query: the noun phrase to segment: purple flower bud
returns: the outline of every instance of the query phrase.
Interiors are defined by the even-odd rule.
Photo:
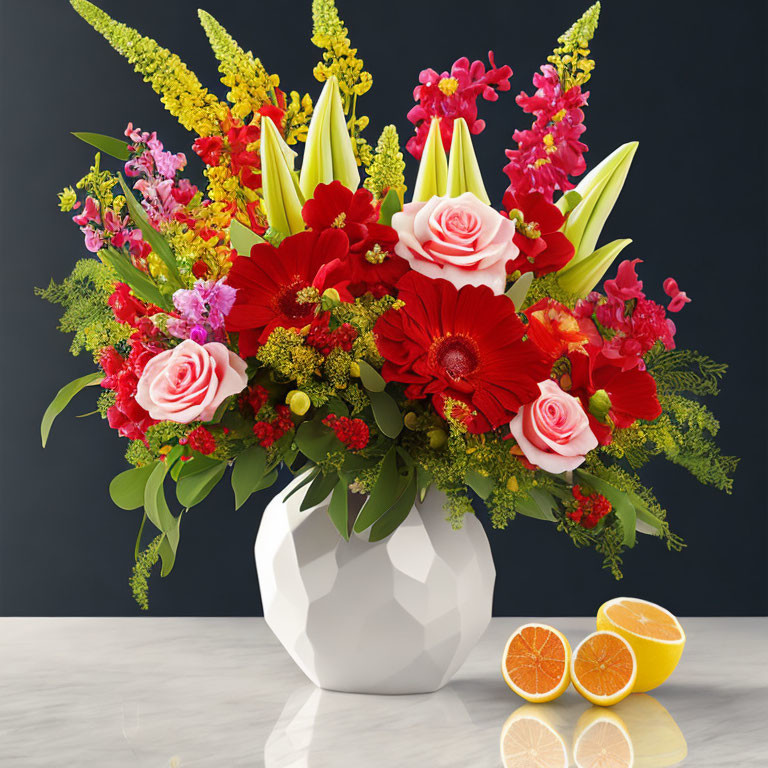
[[[196,325],[190,330],[189,338],[193,341],[201,345],[206,343],[208,334],[206,330],[200,325]]]

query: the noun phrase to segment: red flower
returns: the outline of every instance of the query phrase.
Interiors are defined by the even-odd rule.
[[[200,137],[195,140],[192,146],[193,150],[202,160],[206,165],[211,166],[218,165],[224,144],[222,136],[208,136],[206,137]]]
[[[179,440],[180,444],[186,444],[192,449],[202,454],[207,455],[213,453],[216,449],[216,441],[212,434],[205,427],[201,425],[189,433],[186,437]]]
[[[345,351],[351,351],[353,342],[358,337],[358,331],[347,322],[332,330],[329,326],[330,313],[326,312],[314,318],[311,323],[306,339],[306,344],[316,349],[326,356],[330,354],[332,349],[339,348]]]
[[[686,303],[690,303],[691,299],[687,296],[686,292],[680,290],[676,280],[670,277],[665,280],[663,284],[663,290],[671,299],[667,309],[671,312],[678,312],[684,307]]]
[[[537,89],[533,96],[522,93],[515,99],[525,112],[537,116],[530,130],[515,131],[513,138],[518,144],[517,150],[506,150],[510,162],[504,169],[511,182],[511,188],[516,194],[537,191],[543,194],[551,201],[554,189],[569,190],[574,186],[568,177],[579,175],[584,172],[586,165],[582,154],[589,148],[578,139],[585,130],[583,108],[587,103],[588,93],[582,93],[579,86],[574,86],[564,93],[557,72],[551,65],[544,65],[541,69],[542,73],[533,75],[533,82]]]
[[[617,274],[616,278],[607,280],[604,283],[605,292],[608,297],[624,302],[634,299],[641,299],[645,297],[643,290],[643,283],[638,277],[636,273],[635,265],[643,261],[640,259],[622,261],[617,269]]]
[[[509,80],[513,72],[509,66],[496,67],[493,52],[488,53],[490,68],[487,72],[485,66],[480,60],[470,63],[466,57],[462,57],[453,64],[450,72],[439,74],[433,69],[424,69],[419,76],[420,85],[414,89],[414,99],[419,103],[408,112],[408,120],[416,126],[416,135],[409,139],[406,148],[416,159],[420,159],[425,145],[432,117],[440,117],[441,136],[446,152],[450,147],[455,119],[461,117],[465,119],[471,134],[476,135],[485,129],[485,121],[477,119],[477,101],[480,96],[489,101],[497,101],[498,91],[510,90]]]
[[[351,418],[330,414],[321,421],[334,431],[338,439],[351,451],[359,451],[364,449],[368,444],[370,437],[369,427],[362,419],[356,418]]]
[[[253,246],[250,257],[238,256],[226,278],[227,283],[238,290],[234,305],[226,320],[226,331],[239,332],[239,349],[242,356],[253,356],[276,327],[299,328],[309,324],[315,316],[315,304],[297,302],[298,292],[314,284],[320,291],[332,284],[325,277],[319,286],[315,282],[322,267],[335,259],[343,258],[347,251],[347,240],[341,233],[334,229],[321,232],[302,232],[284,239],[277,249],[268,243],[260,243]]]
[[[537,277],[559,270],[567,264],[573,257],[575,250],[573,245],[561,231],[565,218],[558,208],[539,192],[515,194],[510,186],[505,193],[502,204],[510,217],[517,220],[514,242],[520,250],[518,257],[507,264],[507,270],[510,274],[518,270],[522,273],[531,272]]]
[[[137,403],[135,398],[138,381],[146,363],[160,351],[147,346],[136,336],[131,339],[131,352],[126,359],[112,347],[107,347],[102,351],[99,362],[106,376],[100,384],[104,388],[115,392],[115,403],[107,410],[107,417],[110,427],[117,430],[119,434],[132,440],[137,439],[145,440],[146,429],[158,422],[150,417],[148,412]]]
[[[565,306],[549,298],[544,298],[524,311],[528,320],[527,335],[542,351],[553,359],[557,359],[565,353],[582,348],[587,343],[600,344],[601,340],[598,331],[589,318],[578,318]]]
[[[142,322],[142,318],[146,318],[152,315],[162,312],[160,308],[154,305],[143,302],[131,294],[131,289],[127,284],[117,282],[114,291],[108,300],[108,305],[112,308],[115,318],[118,322],[128,324],[135,328],[144,328],[146,323]]]
[[[405,396],[411,399],[431,397],[435,409],[444,416],[447,397],[466,404],[463,421],[472,433],[484,432],[508,422],[520,407],[539,396],[538,382],[549,376],[550,364],[534,344],[523,340],[525,328],[515,312],[513,304],[504,296],[495,295],[485,286],[466,286],[459,290],[446,280],[432,279],[411,270],[398,284],[399,296],[405,303],[404,309],[387,311],[378,321],[375,328],[379,350],[385,360],[381,375],[387,380],[406,384]]]
[[[614,364],[598,350],[590,346],[586,352],[575,352],[569,355],[571,366],[571,381],[570,394],[580,398],[585,410],[589,415],[591,428],[601,444],[606,445],[612,441],[612,431],[610,423],[603,423],[590,411],[590,398],[602,389],[607,397],[607,414],[618,429],[629,427],[638,419],[652,421],[660,415],[662,410],[657,397],[656,382],[648,372],[637,368],[625,370]]]
[[[255,423],[253,427],[253,432],[262,447],[268,448],[278,440],[293,429],[294,425],[290,415],[290,408],[283,404],[275,406],[276,416],[270,421],[260,421]]]
[[[568,517],[572,520],[581,524],[584,528],[591,529],[595,527],[600,520],[612,511],[612,506],[607,498],[598,493],[584,494],[579,485],[574,485],[572,489],[572,494],[578,505],[576,509],[568,513]]]
[[[368,239],[368,225],[377,221],[378,212],[373,202],[373,196],[368,190],[361,188],[353,192],[337,180],[327,184],[319,184],[315,189],[313,197],[305,203],[302,209],[302,216],[308,228],[319,231],[334,227],[347,235],[350,247]]]

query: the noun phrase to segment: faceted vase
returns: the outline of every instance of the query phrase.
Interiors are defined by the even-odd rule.
[[[267,504],[254,547],[265,621],[302,671],[319,688],[345,692],[387,694],[424,693],[438,690],[450,680],[484,632],[490,620],[495,571],[488,540],[480,522],[472,515],[466,515],[461,529],[455,531],[445,519],[444,495],[432,487],[423,502],[416,502],[405,521],[388,538],[372,544],[367,540],[368,532],[343,540],[327,515],[329,500],[303,512],[299,508],[307,487],[284,499],[299,481],[295,480]],[[350,506],[362,496],[350,495]]]

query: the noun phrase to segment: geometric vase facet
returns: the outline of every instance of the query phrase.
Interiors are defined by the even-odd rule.
[[[264,511],[254,548],[265,621],[305,675],[320,688],[347,692],[392,694],[433,692],[450,680],[484,632],[490,621],[495,572],[488,539],[479,521],[472,514],[466,515],[461,529],[455,531],[445,519],[444,494],[431,487],[424,501],[415,504],[404,522],[388,538],[371,544],[367,539],[368,531],[344,541],[327,515],[329,499],[303,513],[299,509],[306,487],[284,500],[298,479],[274,497]]]

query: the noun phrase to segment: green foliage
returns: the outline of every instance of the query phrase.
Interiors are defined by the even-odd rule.
[[[719,394],[719,384],[727,369],[727,365],[715,361],[705,355],[694,350],[680,349],[667,350],[660,341],[645,355],[646,366],[656,381],[659,394],[677,394],[685,392],[698,396],[715,395]]]
[[[35,288],[35,294],[52,303],[60,305],[65,308],[58,327],[61,332],[74,334],[70,348],[71,353],[76,356],[84,350],[92,353],[94,360],[98,361],[100,352],[104,347],[116,345],[128,339],[133,331],[132,327],[117,322],[107,302],[114,289],[115,276],[111,269],[98,260],[90,258],[78,261],[70,275],[60,283],[51,282],[46,289]]]
[[[140,553],[133,567],[129,582],[134,599],[141,609],[145,611],[149,609],[148,590],[149,592],[148,581],[152,569],[158,562],[160,555],[160,545],[163,538],[162,533],[152,540],[145,550]]]
[[[534,279],[528,291],[525,301],[524,306],[517,308],[520,311],[534,304],[541,299],[546,298],[551,298],[559,302],[568,307],[573,308],[579,297],[568,292],[561,286],[555,273],[552,273],[538,278]]]

